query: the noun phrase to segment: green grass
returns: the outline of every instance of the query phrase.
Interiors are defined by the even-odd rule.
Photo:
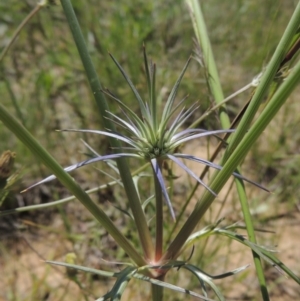
[[[102,125],[76,49],[60,5],[45,7],[27,24],[1,64],[0,92],[1,102],[38,140],[56,159],[63,167],[82,160],[86,151],[77,134],[54,132],[60,128],[78,128],[101,129]],[[116,57],[130,76],[139,91],[146,91],[146,83],[142,68],[142,44],[146,43],[148,56],[158,64],[157,84],[159,98],[166,99],[182,67],[194,48],[192,38],[194,34],[188,11],[183,0],[174,5],[169,1],[161,3],[154,1],[135,4],[128,0],[120,4],[95,1],[89,1],[89,5],[80,0],[74,7],[95,66],[103,86],[108,88],[134,110],[138,109],[129,89],[108,55],[108,51]],[[203,9],[225,97],[250,81],[269,61],[293,11],[293,1],[254,1],[228,1],[203,2]],[[276,210],[277,204],[284,204],[284,212],[289,216],[298,204],[297,196],[299,177],[295,168],[298,164],[298,117],[294,113],[300,107],[292,96],[287,104],[253,148],[242,170],[245,175],[269,188],[275,194],[269,196],[255,188],[246,186],[250,204],[261,205],[262,201],[267,204],[265,211],[256,215],[255,227],[272,229],[275,225],[270,221],[279,220]],[[71,202],[55,211],[48,209],[20,216],[19,223],[27,225],[25,237],[36,248],[40,247],[29,233],[37,226],[24,223],[24,219],[31,220],[42,228],[34,232],[48,246],[40,251],[47,259],[62,260],[69,251],[76,251],[78,264],[102,269],[101,257],[113,261],[124,261],[125,254],[83,208],[78,202]],[[43,195],[54,201],[68,194],[56,181],[29,194],[18,195],[19,191],[49,174],[48,170],[0,123],[0,153],[8,149],[17,153],[15,168],[26,167],[22,182],[14,191],[15,195],[10,196],[12,201],[17,196],[28,205],[40,202]],[[19,283],[23,272],[31,268],[22,264],[22,257],[14,252],[18,244],[9,245],[6,237],[0,248],[1,260],[17,262],[17,278],[13,280],[13,268],[7,268],[6,289],[1,297],[5,300],[38,300],[43,293],[50,292],[50,300],[68,300],[67,289],[69,280],[56,287],[50,277],[52,270],[43,272],[39,280],[34,269],[28,277],[30,284],[24,290],[28,293],[24,298]],[[241,263],[231,259],[239,255],[251,261],[251,253],[244,249],[239,249],[228,239],[209,238],[206,242],[197,243],[191,262],[213,274],[239,267]],[[188,105],[199,99],[200,110],[186,123],[190,124],[206,110],[212,101],[205,79],[205,71],[193,60],[179,88],[178,100],[189,93]],[[117,185],[93,197],[130,241],[138,245],[137,237],[133,234],[131,221],[112,205],[128,210],[123,189]],[[14,31],[33,7],[26,3],[12,0],[9,4],[0,3],[0,32],[0,52],[4,47]],[[231,192],[229,197],[224,196],[216,201],[201,223],[201,227],[215,222],[217,218],[226,216],[229,221],[235,222],[241,219],[239,203],[235,192]],[[242,273],[218,284],[226,296],[230,296],[253,280],[254,267]],[[74,173],[74,177],[87,189],[112,180],[90,167]],[[85,300],[83,296],[88,296],[93,300],[98,297],[97,282],[91,275],[80,273],[81,280],[88,288],[79,295],[78,300]],[[101,153],[109,152],[109,145],[105,138],[100,136],[82,135],[84,139]],[[193,187],[179,171],[179,181],[184,189],[175,198],[175,208],[180,206],[182,201]],[[230,118],[234,116],[247,100],[248,92],[229,103]],[[221,128],[217,114],[213,114],[200,125],[211,129]],[[166,278],[169,282],[180,285],[183,278],[192,276],[173,272]],[[193,300],[193,298],[166,290],[166,300]],[[258,300],[260,296],[259,288],[254,285],[251,291],[244,290],[252,300]],[[191,280],[186,288],[201,292],[197,281]],[[143,180],[141,194],[147,197],[148,181]],[[51,251],[51,247],[58,240],[64,242],[61,248]],[[260,243],[267,241],[271,234],[260,234],[258,238]],[[109,107],[114,112],[119,110],[115,102],[109,100]],[[213,140],[207,148],[207,158],[216,144]],[[143,290],[137,292],[137,299],[149,297]],[[275,209],[271,217],[263,215],[270,210],[269,201]],[[49,214],[51,219],[45,224],[43,216]],[[275,286],[271,291],[276,295],[281,289]],[[191,252],[189,248],[182,256],[188,258]],[[0,217],[0,226],[9,222]],[[134,292],[140,283],[131,283]],[[98,164],[99,169],[110,170],[102,164]],[[227,203],[217,216],[223,201]],[[115,270],[115,265],[108,265],[107,269]],[[36,286],[44,287],[37,294]],[[139,167],[133,161],[132,168]],[[294,269],[299,274],[299,266]]]

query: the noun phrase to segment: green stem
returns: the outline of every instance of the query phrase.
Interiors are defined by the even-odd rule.
[[[248,240],[256,244],[257,243],[255,233],[254,227],[249,207],[247,198],[243,181],[239,179],[235,179],[235,181],[240,202],[248,235]],[[264,301],[268,301],[270,300],[267,288],[266,280],[264,274],[263,268],[260,257],[258,254],[253,251],[252,252],[252,253],[256,270],[257,277],[259,282],[262,296]]]
[[[114,125],[109,118],[105,118],[109,109],[107,103],[103,94],[101,85],[97,74],[87,49],[83,35],[71,3],[70,0],[61,0],[62,5],[81,59],[86,72],[89,83],[101,115],[103,124],[105,128],[110,130],[115,131]],[[146,218],[144,213],[135,187],[131,175],[127,161],[125,158],[118,158],[117,163],[120,174],[126,193],[129,204],[133,214],[140,240],[146,259],[152,260],[154,256],[154,248],[149,229],[147,225]],[[121,151],[121,145],[117,139],[109,139],[110,143],[113,149]]]
[[[212,108],[210,112],[219,108],[219,115],[222,127],[225,129],[230,127],[230,121],[229,117],[227,113],[225,104],[227,100],[224,100],[224,96],[218,73],[211,46],[206,26],[202,12],[198,0],[186,0],[187,5],[188,5],[194,29],[195,34],[202,51],[203,59],[205,66],[207,74],[207,80],[210,91],[217,105]],[[189,195],[181,211],[171,232],[171,235],[177,227],[184,213],[186,208],[192,199],[196,191],[199,186],[199,183],[197,183],[192,190]],[[200,121],[209,115],[209,111],[208,113],[200,117],[200,119],[193,123],[189,128],[194,128]]]
[[[163,297],[164,287],[153,284],[151,285],[152,291],[152,300],[155,301],[162,301],[163,299]],[[164,277],[166,276],[162,275],[159,279],[158,277],[157,280],[164,281]]]
[[[217,102],[217,104],[210,108],[205,112],[188,127],[190,128],[194,128],[198,127],[199,124],[211,114],[221,107],[222,106],[223,106],[228,102],[234,98],[238,95],[244,92],[250,88],[252,87],[252,88],[254,87],[253,83],[249,83],[251,84],[248,84],[237,91],[230,95],[225,99],[220,102]]]
[[[190,1],[194,15],[195,13],[194,24],[195,32],[197,33],[197,37],[202,49],[203,53],[203,59],[207,66],[208,78],[208,83],[215,101],[220,108],[219,115],[221,124],[223,129],[230,128],[230,120],[224,105],[224,97],[220,81],[218,74],[216,64],[213,55],[201,8],[197,0]],[[256,242],[255,235],[250,213],[245,209],[248,207],[245,189],[242,181],[235,179],[235,183],[240,197],[240,201],[244,215],[246,225],[248,233],[251,233],[252,240]],[[258,256],[253,251],[253,256],[256,268],[258,279],[260,284],[261,290],[262,295],[265,301],[269,301],[269,296],[267,291],[265,278],[263,272],[263,268],[260,260]]]
[[[195,33],[201,48],[207,74],[207,79],[209,87],[214,99],[218,105],[220,103],[224,100],[224,97],[216,65],[213,54],[204,19],[198,0],[188,0],[186,1],[189,6]],[[219,107],[219,114],[221,125],[222,123],[223,128],[228,128],[230,125],[230,121],[224,104]]]
[[[300,24],[300,1],[298,4],[282,37],[261,79],[260,83],[257,88],[245,113],[240,122],[236,132],[234,134],[226,150],[223,158],[222,163],[224,163],[232,153],[237,146],[245,135],[248,130],[255,115],[264,97],[268,92],[270,86],[286,53],[289,48],[294,36],[298,29]]]
[[[12,101],[12,104],[15,109],[16,113],[17,116],[22,123],[22,124],[26,126],[25,119],[20,108],[16,97],[11,87],[10,82],[9,82],[7,77],[4,76],[3,80],[5,83],[9,94]]]
[[[221,171],[218,172],[210,186],[212,190],[218,193],[225,184],[236,168],[245,157],[251,147],[259,137],[266,127],[272,120],[282,105],[283,105],[287,98],[296,87],[300,80],[300,63],[299,61],[289,76],[275,94],[251,128],[226,162]],[[163,257],[168,260],[176,257],[186,240],[192,232],[215,198],[212,194],[206,191],[201,199],[197,204],[194,210],[173,241],[170,245]]]
[[[101,210],[81,188],[68,173],[67,174],[57,162],[36,140],[6,109],[1,103],[0,105],[0,119],[7,128],[16,135],[23,144],[29,148],[33,155],[40,159],[53,173],[61,182],[92,214],[109,233],[115,240],[120,247],[124,249],[124,250],[137,265],[141,266],[146,264],[145,260],[140,255],[137,251],[113,223],[105,213],[105,212]]]

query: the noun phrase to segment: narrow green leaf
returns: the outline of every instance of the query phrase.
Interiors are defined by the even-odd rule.
[[[171,284],[163,281],[157,280],[136,272],[131,273],[133,274],[128,273],[127,275],[134,278],[144,281],[149,282],[153,284],[167,288],[175,291],[184,293],[198,298],[207,301],[215,301],[206,297],[189,290]],[[72,264],[68,264],[63,262],[50,261],[46,261],[46,263],[62,266],[91,273],[92,273],[106,277],[112,277],[117,278],[122,272],[123,271],[116,273],[103,271],[90,268],[82,266]],[[128,271],[133,270],[137,270],[133,267],[128,267]]]
[[[176,82],[172,89],[172,90],[169,96],[163,111],[162,116],[161,123],[165,123],[164,122],[169,116],[172,110],[175,98],[180,84],[186,70],[188,66],[191,59],[191,56],[186,63],[179,76],[179,77]]]
[[[138,101],[140,109],[142,114],[146,119],[151,120],[151,118],[149,114],[149,112],[146,107],[145,104],[142,99],[132,82],[122,67],[114,57],[113,55],[109,53],[110,57],[111,57],[118,68],[122,74],[126,81],[130,87],[135,96]]]
[[[235,240],[249,247],[263,259],[280,270],[282,270],[286,272],[296,283],[300,284],[300,278],[292,271],[282,262],[268,250],[265,248],[255,244],[251,242],[245,238],[241,235],[239,235],[236,233],[223,229],[217,229],[216,228],[215,233],[223,235]]]
[[[144,265],[145,261],[131,244],[109,218],[104,211],[99,208],[74,180],[38,142],[36,140],[6,109],[1,103],[0,106],[0,119],[7,128],[18,137],[21,142],[38,158],[47,166],[66,188],[70,190],[73,195],[86,207],[99,222],[110,234],[132,259],[135,262],[140,265]]]

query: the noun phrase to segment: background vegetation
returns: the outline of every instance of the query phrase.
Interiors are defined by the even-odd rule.
[[[101,129],[100,120],[87,83],[82,65],[60,5],[56,4],[42,9],[25,27],[14,45],[1,63],[0,86],[1,101],[64,167],[83,159],[86,150],[76,133],[57,133],[54,129],[67,128],[80,128]],[[39,260],[43,258],[61,260],[70,251],[76,252],[78,263],[97,268],[106,264],[109,270],[115,268],[114,264],[101,261],[124,257],[123,252],[117,249],[113,241],[93,220],[77,201],[59,207],[0,218],[0,262],[5,272],[0,278],[0,300],[66,300],[71,296],[76,300],[86,300],[108,290],[109,283],[89,275],[81,275],[83,286],[79,293],[76,285],[68,280],[64,271],[44,266]],[[165,99],[174,83],[183,65],[194,49],[193,39],[194,35],[189,13],[183,1],[135,1],[109,2],[92,0],[86,1],[78,0],[73,3],[90,51],[103,85],[109,89],[132,108],[138,108],[129,89],[106,52],[111,52],[120,62],[140,91],[146,91],[146,82],[142,67],[142,44],[146,43],[148,55],[157,63],[157,85],[161,99]],[[244,165],[243,173],[272,190],[273,195],[267,195],[257,189],[248,189],[253,212],[257,216],[256,227],[276,231],[276,234],[260,234],[263,245],[276,245],[280,242],[278,249],[283,251],[282,260],[299,275],[300,265],[296,260],[299,247],[295,229],[299,222],[299,146],[298,115],[299,105],[295,93],[253,150]],[[268,62],[298,1],[290,0],[275,0],[222,1],[203,1],[203,10],[225,93],[229,95],[251,81]],[[49,173],[9,131],[0,123],[0,153],[8,149],[17,153],[15,168],[22,173],[22,180],[16,183],[1,209],[6,209],[46,202],[67,196],[67,192],[57,181],[24,194],[18,192]],[[192,260],[213,274],[251,262],[250,252],[239,248],[232,242],[210,239],[205,245],[197,246]],[[189,94],[190,104],[199,99],[200,107],[190,124],[212,104],[205,79],[205,71],[194,59],[186,72],[177,98]],[[35,1],[0,1],[0,50],[6,46],[16,28],[34,7]],[[235,300],[257,300],[259,293],[257,283],[253,283],[253,267],[243,273],[220,283],[226,296]],[[130,238],[130,224],[112,204],[121,204],[124,210],[127,205],[119,201],[124,198],[122,189],[110,187],[96,194],[95,198]],[[214,222],[220,209],[219,216],[234,221],[240,221],[239,206],[234,192],[225,191],[207,216],[207,223]],[[272,268],[266,273],[274,300],[292,300],[299,295],[299,289]],[[74,177],[87,189],[107,182],[109,178],[102,174],[95,168],[89,167],[75,173]],[[99,136],[86,135],[84,139],[100,153],[109,153],[107,140]],[[175,206],[180,206],[180,201],[191,187],[188,179],[179,176]],[[247,100],[251,90],[229,103],[228,108],[233,118]],[[175,272],[169,275],[174,282],[193,290],[196,284],[190,276],[178,276]],[[213,140],[209,146],[204,142],[189,146],[207,157],[214,146]],[[217,115],[212,114],[200,126],[209,129],[220,127]],[[134,296],[138,292],[137,300],[147,297],[147,285],[135,282]],[[186,296],[172,294],[172,300],[190,299]],[[119,111],[115,103],[110,102],[111,111]]]

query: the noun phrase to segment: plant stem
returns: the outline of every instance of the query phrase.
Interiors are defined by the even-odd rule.
[[[146,264],[145,260],[140,255],[137,251],[114,224],[105,213],[105,212],[101,210],[81,188],[68,173],[63,170],[63,169],[56,161],[36,140],[5,108],[1,103],[0,105],[0,119],[7,128],[16,135],[23,144],[29,148],[33,155],[40,159],[53,173],[61,182],[92,214],[117,242],[137,265],[141,266]]]
[[[107,103],[103,94],[101,84],[87,49],[83,35],[71,3],[70,0],[61,0],[61,2],[80,56],[87,75],[88,80],[101,116],[104,127],[110,130],[115,131],[114,125],[109,118],[105,118],[109,109]],[[146,259],[152,260],[154,256],[154,247],[151,238],[150,233],[142,207],[135,187],[131,175],[127,161],[124,157],[117,159],[117,164],[120,174],[126,193],[129,204],[133,214],[140,240]],[[109,140],[113,149],[121,151],[121,145],[117,139],[110,138]]]
[[[203,55],[205,67],[208,74],[207,79],[209,87],[214,99],[218,105],[220,102],[224,100],[224,97],[218,73],[211,46],[207,32],[206,26],[199,2],[198,0],[188,0],[186,1],[190,9],[190,11],[196,36],[201,48]],[[228,127],[230,125],[230,121],[226,111],[225,105],[224,104],[220,106],[219,111],[220,122],[224,128]]]
[[[232,173],[247,154],[251,147],[274,117],[280,108],[285,102],[287,98],[296,87],[300,80],[300,62],[298,62],[291,74],[287,77],[285,81],[275,94],[251,128],[226,162],[221,171],[218,172],[210,186],[212,190],[218,193],[225,184]],[[163,257],[165,260],[177,258],[176,257],[184,243],[196,226],[198,222],[208,209],[215,198],[212,194],[206,191],[201,199],[197,204],[194,210],[173,241],[170,245]]]
[[[12,104],[15,109],[16,113],[17,116],[24,126],[25,124],[26,126],[25,121],[25,117],[23,115],[19,105],[16,97],[12,89],[9,81],[7,77],[5,76],[4,75],[3,80],[5,83],[9,94],[12,101]]]
[[[239,179],[235,179],[236,184],[238,193],[241,206],[245,222],[249,241],[250,241],[256,244],[257,243],[254,228],[250,211],[243,181]],[[259,282],[262,296],[264,301],[266,301],[270,300],[268,292],[265,278],[260,256],[252,250],[252,253],[256,270],[257,277]]]
[[[163,297],[164,287],[153,284],[151,285],[152,291],[152,300],[155,301],[162,301],[163,299]],[[156,279],[158,280],[164,281],[164,275],[163,275],[160,277]]]
[[[212,190],[218,193],[238,165],[244,158],[250,148],[257,139],[267,125],[272,119],[283,104],[298,82],[300,70],[300,64],[298,64],[299,68],[294,67],[293,76],[291,73],[289,76],[279,89],[248,133],[237,147],[220,172],[218,172],[216,177],[213,177],[213,181],[210,186]],[[197,204],[194,210],[173,241],[164,255],[164,259],[172,259],[176,257],[187,238],[192,232],[199,221],[214,200],[214,196],[210,193],[206,191],[201,199]],[[277,47],[281,50],[276,51],[274,55],[275,59],[272,59],[267,69],[273,69],[276,64],[275,73],[265,71],[268,76],[263,76],[264,80],[259,85],[263,85],[264,89],[259,88],[260,94],[264,95],[268,88],[267,82],[271,82],[276,71],[280,63],[276,60],[284,53],[283,47],[288,47],[299,25],[300,13],[300,3],[299,3],[293,15],[281,41]]]
[[[223,106],[228,102],[234,98],[238,95],[244,92],[250,88],[252,87],[253,88],[254,86],[252,82],[251,82],[232,94],[230,95],[220,102],[218,102],[216,101],[217,104],[210,108],[205,112],[188,127],[191,128],[195,128],[205,119],[211,114],[221,107],[222,106]]]
[[[230,120],[226,110],[224,106],[224,97],[221,85],[219,78],[215,61],[213,55],[201,8],[198,1],[194,0],[187,2],[190,3],[192,11],[195,15],[194,18],[191,12],[195,31],[197,35],[198,40],[203,52],[203,58],[207,68],[208,75],[208,81],[211,92],[218,106],[222,105],[219,112],[220,120],[223,129],[230,128]],[[245,189],[242,181],[236,178],[235,183],[240,197],[240,201],[243,211],[246,225],[248,233],[251,233],[251,237],[255,243],[256,242],[255,235],[250,213],[245,209],[248,207]],[[253,256],[260,285],[263,298],[265,301],[269,300],[268,292],[266,288],[266,283],[260,259],[253,251]]]
[[[257,88],[244,115],[241,120],[237,129],[225,152],[221,165],[225,162],[232,153],[244,136],[249,129],[251,123],[264,97],[268,92],[268,88],[269,88],[280,65],[283,60],[296,32],[299,27],[300,23],[300,1],[298,4],[281,39],[266,69],[264,73],[261,78],[260,83]]]

